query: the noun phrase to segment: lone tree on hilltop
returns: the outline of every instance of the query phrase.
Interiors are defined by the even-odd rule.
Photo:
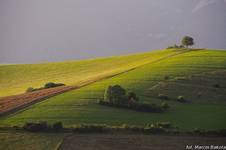
[[[185,36],[182,40],[181,42],[183,46],[185,46],[187,48],[190,46],[194,45],[194,39],[193,38],[189,36]]]

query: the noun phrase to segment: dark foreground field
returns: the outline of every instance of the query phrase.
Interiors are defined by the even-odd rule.
[[[182,136],[174,136],[156,135],[152,135],[118,134],[82,134],[84,135],[79,134],[77,135],[75,134],[66,138],[65,138],[62,144],[59,149],[62,150],[181,150],[186,149],[187,144],[188,146],[193,145],[193,149],[195,149],[195,145],[205,146],[210,145],[225,145],[226,147],[226,138],[212,137],[204,137]]]

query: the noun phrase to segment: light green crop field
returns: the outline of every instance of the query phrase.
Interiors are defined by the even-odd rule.
[[[171,79],[207,72],[226,69],[226,51],[208,50],[202,50],[198,51],[192,51],[178,55],[161,59],[161,61],[151,62],[130,71],[118,75],[92,84],[79,89],[75,90],[50,98],[11,115],[0,119],[0,124],[7,125],[21,125],[29,121],[46,121],[50,123],[58,121],[62,121],[67,126],[79,123],[90,123],[119,124],[124,123],[142,125],[149,123],[161,121],[169,121],[174,125],[182,129],[192,129],[196,128],[207,129],[221,129],[226,127],[226,122],[225,118],[226,114],[226,106],[221,103],[209,104],[211,103],[188,103],[184,104],[174,101],[168,101],[170,108],[167,112],[161,113],[146,113],[116,108],[112,108],[98,105],[97,101],[103,97],[104,90],[110,85],[118,84],[125,88],[138,94],[140,101],[148,103],[160,103],[161,101],[151,94],[150,91],[153,87],[163,81],[165,76],[167,76]],[[162,51],[159,53],[155,53],[160,59],[160,55],[169,55],[172,51]],[[144,59],[151,58],[152,53],[143,54]],[[179,91],[184,89],[174,89]],[[146,58],[145,55],[149,55]]]
[[[24,132],[4,131],[0,131],[0,142],[1,140],[0,149],[3,150],[45,150],[53,150],[57,147],[58,143],[60,143],[65,135],[66,134],[54,133],[32,133]]]
[[[106,58],[93,59],[87,60],[77,61],[61,62],[57,63],[37,64],[12,65],[0,65],[0,97],[18,94],[20,93],[24,93],[28,87],[33,87],[35,88],[43,86],[46,82],[58,82],[63,83],[67,85],[78,85],[86,83],[86,82],[99,80],[104,78],[110,76],[132,69],[150,62],[152,62],[166,56],[178,53],[178,52],[170,50],[166,51],[165,49],[161,51],[157,51],[139,54],[130,55],[124,56],[117,56]]]

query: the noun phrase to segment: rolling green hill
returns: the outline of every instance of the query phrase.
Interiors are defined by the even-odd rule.
[[[50,122],[61,121],[66,125],[70,126],[77,123],[94,123],[117,124],[125,123],[132,124],[143,124],[160,121],[169,121],[173,124],[183,129],[191,129],[195,128],[210,129],[218,129],[225,128],[226,124],[225,116],[226,114],[226,105],[217,102],[213,104],[203,102],[201,103],[181,103],[174,101],[168,101],[170,108],[167,112],[159,114],[153,113],[144,113],[121,109],[98,106],[97,101],[103,97],[104,90],[110,85],[119,84],[128,90],[136,92],[140,98],[140,101],[148,103],[159,103],[162,101],[159,99],[150,92],[153,87],[164,81],[166,77],[172,80],[178,77],[186,77],[192,75],[200,74],[204,72],[219,71],[226,70],[226,51],[208,50],[191,51],[177,55],[175,55],[177,52],[170,50],[152,53],[148,53],[139,55],[111,58],[112,59],[122,59],[128,68],[135,68],[119,75],[103,80],[97,82],[79,89],[75,90],[50,98],[47,100],[31,106],[7,117],[1,118],[0,122],[1,124],[20,125],[28,121],[46,121]],[[66,80],[59,75],[55,74],[58,82],[68,83],[72,83],[75,79]],[[97,70],[100,66],[92,64],[85,67],[89,68],[95,66],[93,70],[98,73],[103,69]],[[108,60],[106,59],[98,59],[93,62],[100,61],[99,64],[105,64],[105,70],[110,68],[103,62]],[[130,65],[125,58],[127,57],[132,57]],[[178,88],[174,88],[179,94],[183,87]],[[133,65],[138,63],[143,65],[133,67]],[[81,71],[80,75],[82,75],[81,79],[86,76]],[[68,69],[68,77],[72,75]],[[56,64],[54,64],[56,68],[60,67]],[[135,58],[140,55],[139,59]],[[118,66],[122,66],[119,62]],[[73,70],[73,66],[69,69]],[[2,78],[0,82],[4,82]]]
[[[59,82],[63,83],[67,85],[78,85],[83,84],[87,82],[97,80],[120,73],[157,60],[172,55],[176,54],[179,52],[167,50],[169,51],[163,50],[165,51],[158,51],[140,54],[129,55],[125,56],[117,56],[106,58],[94,59],[78,61],[62,62],[57,63],[37,64],[12,65],[0,65],[0,97],[18,94],[20,93],[24,93],[28,87],[39,87],[43,86],[46,82]]]

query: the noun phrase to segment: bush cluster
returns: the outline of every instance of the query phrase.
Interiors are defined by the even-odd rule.
[[[178,102],[185,103],[186,101],[184,97],[182,96],[178,96],[177,99]]]
[[[44,86],[45,89],[50,88],[61,86],[62,86],[66,85],[62,83],[57,83],[49,82],[50,83],[46,83]]]
[[[166,102],[165,104],[165,102],[160,105],[152,104],[138,103],[139,98],[138,98],[134,92],[131,92],[127,93],[125,89],[118,85],[114,85],[116,86],[109,86],[106,90],[104,96],[104,100],[100,100],[98,104],[108,106],[115,107],[129,109],[137,111],[146,112],[155,112],[157,113],[162,112],[170,107],[169,106]]]
[[[25,123],[23,127],[24,130],[32,132],[42,132],[55,131],[59,131],[63,129],[63,125],[62,122],[57,122],[52,125],[52,126],[47,124],[47,122],[41,122],[35,123],[29,122],[31,123]]]
[[[221,136],[226,137],[226,129],[214,130],[195,129],[190,131],[182,131],[180,130],[169,122],[158,122],[156,123],[147,124],[144,126],[136,126],[132,125],[124,124],[117,126],[111,126],[103,124],[77,124],[70,128],[68,128],[64,131],[71,131],[75,133],[95,133],[116,132],[135,132],[139,133],[156,134],[160,134],[162,133],[167,134],[171,134],[176,135],[180,134],[185,135],[183,134],[190,135],[195,135],[210,136],[208,135]],[[61,122],[57,122],[52,125],[49,125],[45,122],[41,122],[37,123],[26,123],[23,127],[24,130],[31,132],[54,132],[59,131],[63,129],[63,126]],[[17,129],[20,127],[13,127]]]
[[[179,49],[186,48],[182,45],[179,45],[175,44],[175,45],[167,47],[167,49]]]
[[[214,84],[213,87],[218,88],[220,88],[220,84]]]
[[[165,100],[169,100],[169,97],[168,96],[163,94],[159,94],[158,97],[160,99]]]
[[[159,133],[163,133],[167,131],[167,129],[171,128],[172,127],[170,123],[168,122],[158,122],[160,123],[152,124],[147,124],[146,126],[140,127],[142,126],[137,126],[125,124],[123,124],[119,126],[111,126],[100,124],[84,124],[76,125],[72,127],[72,131],[76,133],[101,133],[105,132],[124,131],[128,131],[142,133],[152,133],[154,134]]]
[[[216,135],[226,137],[226,129],[214,130],[209,130],[197,129],[197,128],[192,131],[190,132],[196,135],[205,135],[203,136],[210,135]]]
[[[73,126],[72,131],[76,133],[101,133],[105,131],[103,130],[107,127],[106,125],[92,124],[81,124]]]
[[[168,110],[169,106],[168,104],[164,104],[159,106],[160,105],[153,104],[137,103],[131,103],[127,105],[117,104],[112,103],[105,101],[99,101],[99,104],[102,105],[107,106],[120,108],[129,109],[142,112],[150,112],[159,113],[164,112],[167,108]]]
[[[127,94],[127,91],[119,85],[113,85],[115,86],[110,86],[105,90],[104,97],[104,101],[108,101],[110,103],[117,105],[124,105],[130,103],[134,103],[138,101],[139,99],[135,93],[133,92],[128,92]]]
[[[52,88],[55,87],[62,86],[66,85],[62,83],[58,83],[48,82],[50,83],[46,83],[44,86],[44,87],[37,88],[33,88],[31,87],[27,88],[26,92],[32,92],[44,89]]]

